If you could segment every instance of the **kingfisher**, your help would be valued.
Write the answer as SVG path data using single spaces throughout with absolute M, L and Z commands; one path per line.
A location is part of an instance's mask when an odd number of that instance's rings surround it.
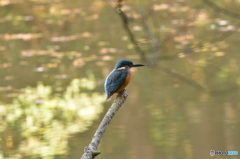
M 132 67 L 136 67 L 145 66 L 142 64 L 135 64 L 131 61 L 126 59 L 121 59 L 116 63 L 115 67 L 107 77 L 105 81 L 104 87 L 106 94 L 106 100 L 107 100 L 115 93 L 121 94 L 121 92 L 125 90 L 126 86 L 130 83 L 132 75 L 131 70 Z

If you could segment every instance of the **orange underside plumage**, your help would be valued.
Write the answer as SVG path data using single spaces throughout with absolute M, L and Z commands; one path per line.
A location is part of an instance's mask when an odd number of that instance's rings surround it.
M 118 93 L 125 89 L 130 82 L 132 77 L 132 74 L 130 70 L 128 70 L 128 73 L 125 81 L 115 93 Z

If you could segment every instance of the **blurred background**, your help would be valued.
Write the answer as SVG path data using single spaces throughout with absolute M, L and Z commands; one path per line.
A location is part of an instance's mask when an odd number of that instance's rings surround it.
M 240 151 L 240 115 L 240 89 L 240 62 L 240 28 L 239 12 L 240 0 L 223 0 L 219 1 L 207 0 L 141 0 L 128 0 L 122 4 L 115 1 L 88 0 L 0 0 L 0 129 L 0 159 L 79 159 L 83 153 L 83 148 L 89 144 L 101 120 L 115 97 L 106 102 L 103 87 L 104 80 L 113 68 L 117 60 L 125 58 L 137 63 L 142 63 L 148 66 L 134 69 L 133 80 L 127 89 L 128 99 L 114 117 L 103 137 L 98 148 L 102 154 L 96 158 L 103 159 L 200 159 L 215 158 L 236 159 L 240 156 L 219 156 L 209 157 L 210 150 L 221 151 Z M 120 7 L 123 12 L 116 12 Z

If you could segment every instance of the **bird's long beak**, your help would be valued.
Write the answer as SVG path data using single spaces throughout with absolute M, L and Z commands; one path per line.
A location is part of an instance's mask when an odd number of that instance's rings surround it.
M 132 68 L 133 67 L 137 67 L 144 66 L 146 65 L 140 64 L 133 64 Z

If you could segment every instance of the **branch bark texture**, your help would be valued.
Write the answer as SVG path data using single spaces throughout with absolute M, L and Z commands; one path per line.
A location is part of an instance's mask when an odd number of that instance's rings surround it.
M 133 44 L 134 48 L 139 54 L 141 58 L 142 63 L 147 61 L 145 54 L 145 53 L 141 48 L 138 43 L 138 42 L 132 32 L 129 27 L 129 21 L 127 16 L 122 10 L 122 8 L 123 0 L 117 0 L 116 10 L 120 17 L 122 21 L 123 25 L 124 28 L 128 35 L 130 39 L 132 44 Z
M 117 98 L 116 98 L 106 114 L 103 119 L 94 135 L 91 142 L 90 143 L 84 150 L 84 154 L 82 155 L 81 159 L 93 159 L 98 155 L 101 153 L 98 150 L 97 152 L 97 148 L 104 133 L 107 127 L 115 114 L 125 101 L 127 98 L 128 94 L 124 91 L 121 96 L 117 96 Z
M 239 18 L 240 16 L 240 14 L 232 12 L 223 8 L 219 7 L 218 5 L 211 1 L 207 0 L 203 0 L 204 3 L 208 5 L 208 6 L 212 8 L 218 13 L 220 12 L 228 16 L 235 18 Z

